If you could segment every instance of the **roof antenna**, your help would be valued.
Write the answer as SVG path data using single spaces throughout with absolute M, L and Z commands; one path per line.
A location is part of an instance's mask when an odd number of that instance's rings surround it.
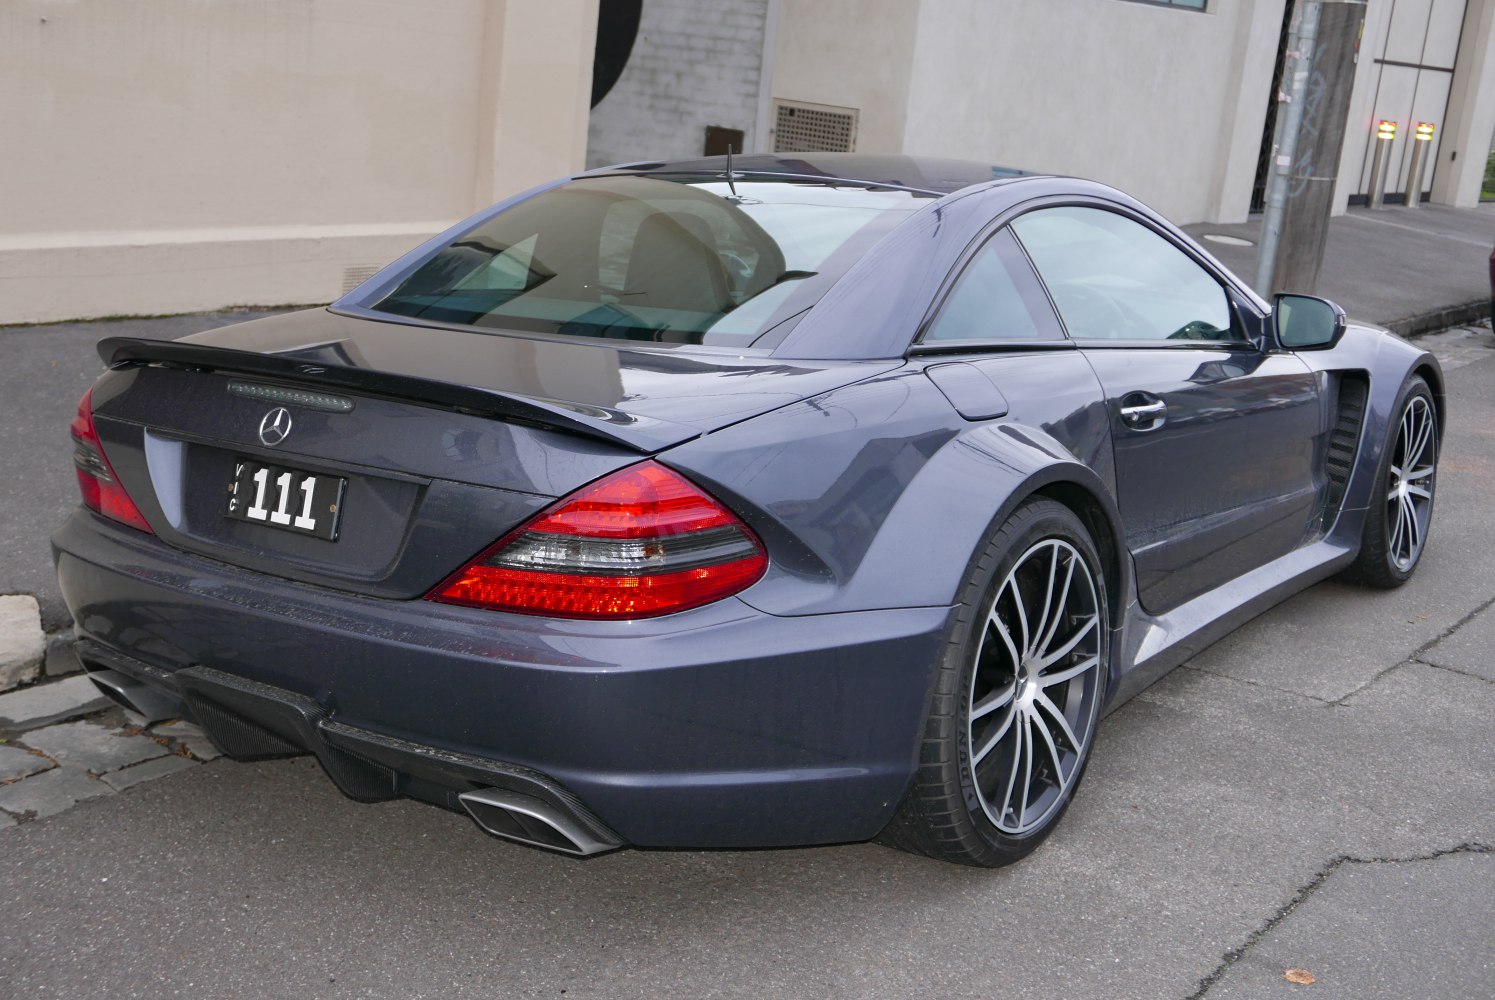
M 733 146 L 729 143 L 727 146 L 727 169 L 726 178 L 731 191 L 733 200 L 738 200 L 739 196 L 735 186 L 735 176 L 732 164 Z

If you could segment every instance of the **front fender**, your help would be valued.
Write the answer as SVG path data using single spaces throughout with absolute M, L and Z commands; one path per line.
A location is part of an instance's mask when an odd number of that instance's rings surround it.
M 1339 540 L 1358 542 L 1363 522 L 1363 512 L 1370 505 L 1378 469 L 1403 397 L 1403 390 L 1409 376 L 1418 371 L 1426 376 L 1434 396 L 1440 445 L 1447 417 L 1441 366 L 1433 354 L 1386 330 L 1353 323 L 1333 350 L 1299 352 L 1300 359 L 1311 368 L 1329 376 L 1347 372 L 1363 373 L 1368 379 L 1369 391 L 1355 462 L 1333 536 Z

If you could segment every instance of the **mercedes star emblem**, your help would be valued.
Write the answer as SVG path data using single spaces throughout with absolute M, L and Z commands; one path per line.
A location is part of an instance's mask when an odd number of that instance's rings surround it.
M 283 407 L 278 407 L 266 414 L 259 424 L 259 437 L 264 445 L 273 447 L 283 442 L 290 432 L 292 424 L 292 419 L 288 410 Z

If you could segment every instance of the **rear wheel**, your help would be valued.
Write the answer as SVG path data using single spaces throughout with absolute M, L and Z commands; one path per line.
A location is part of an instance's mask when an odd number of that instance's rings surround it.
M 953 631 L 940 664 L 915 781 L 881 839 L 889 845 L 949 861 L 988 868 L 1010 863 L 1030 853 L 1051 832 L 1070 803 L 1088 760 L 1106 680 L 1108 621 L 1099 557 L 1082 523 L 1066 506 L 1041 498 L 1022 505 L 988 541 L 965 586 Z
M 1430 526 L 1435 488 L 1438 441 L 1436 413 L 1428 386 L 1422 378 L 1414 375 L 1408 382 L 1379 467 L 1371 503 L 1367 511 L 1360 551 L 1355 562 L 1345 571 L 1345 579 L 1385 590 L 1402 585 L 1412 576 L 1424 550 Z

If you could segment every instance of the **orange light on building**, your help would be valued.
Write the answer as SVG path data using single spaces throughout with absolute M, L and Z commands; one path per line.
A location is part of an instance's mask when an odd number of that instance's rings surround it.
M 1385 120 L 1380 120 L 1377 126 L 1377 138 L 1380 139 L 1390 140 L 1395 138 L 1399 124 L 1395 121 Z
M 1432 123 L 1420 122 L 1415 126 L 1415 139 L 1418 141 L 1431 141 L 1435 127 Z

